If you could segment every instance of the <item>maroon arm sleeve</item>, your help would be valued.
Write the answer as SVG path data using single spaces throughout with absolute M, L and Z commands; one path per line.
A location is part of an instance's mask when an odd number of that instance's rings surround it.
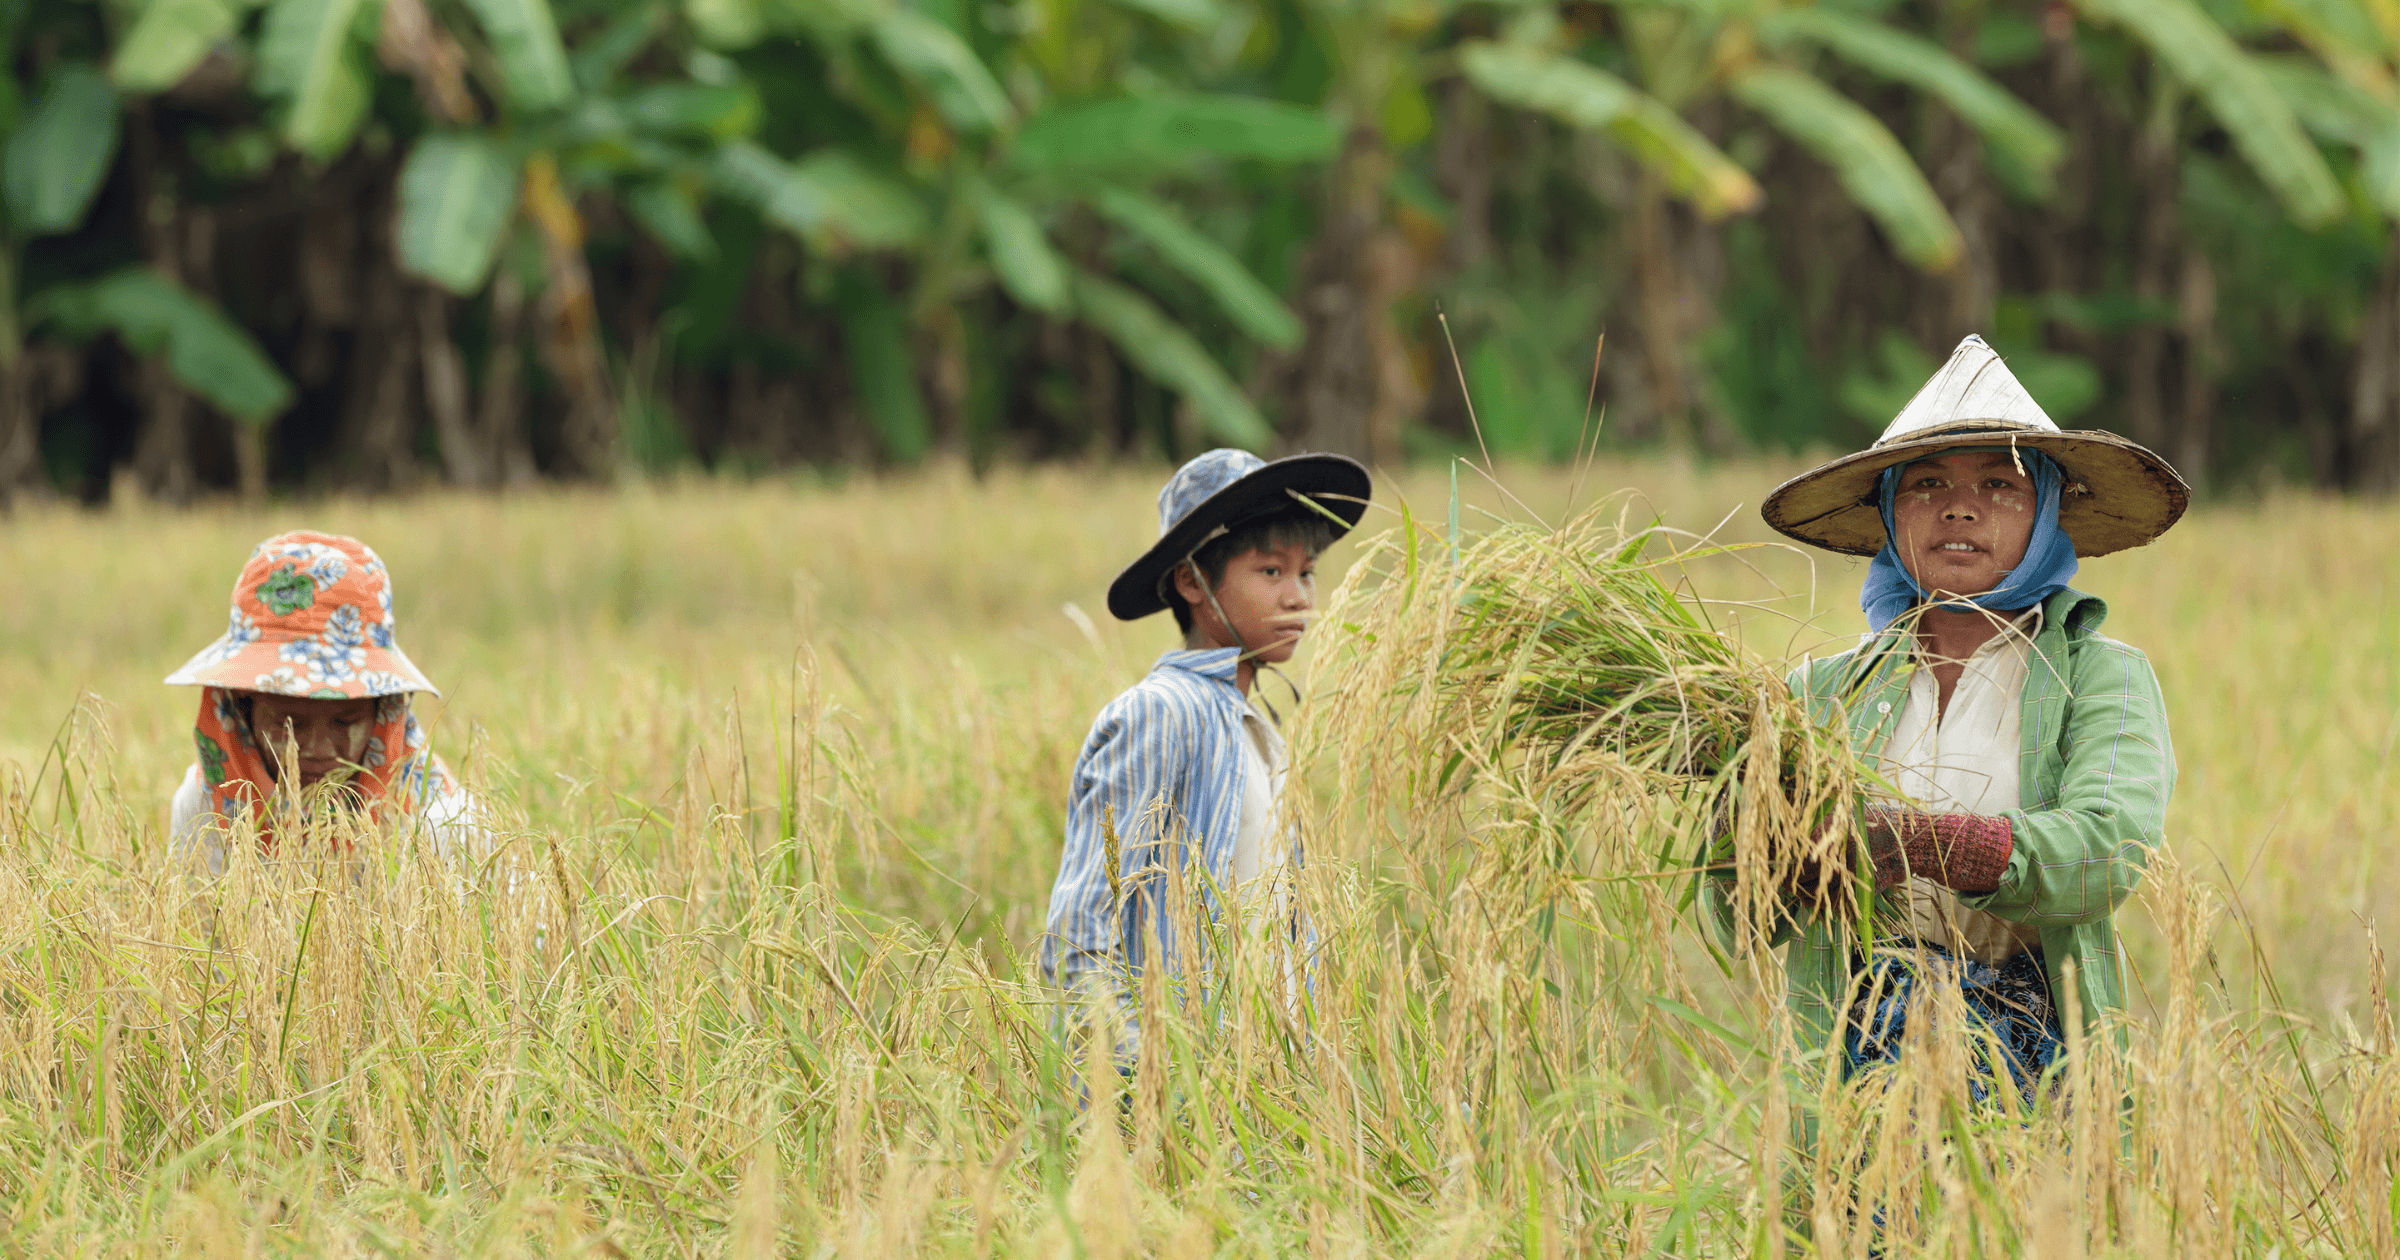
M 1922 875 L 1957 892 L 1978 893 L 1996 891 L 2013 849 L 2013 832 L 2008 818 L 1958 813 L 1944 814 L 1878 809 L 1866 813 L 1866 839 L 1878 890 L 1897 886 L 1911 874 Z

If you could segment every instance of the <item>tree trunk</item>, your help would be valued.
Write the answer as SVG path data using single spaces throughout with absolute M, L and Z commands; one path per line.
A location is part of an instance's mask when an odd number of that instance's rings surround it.
M 176 507 L 189 503 L 196 488 L 196 478 L 191 464 L 190 397 L 176 382 L 163 356 L 143 357 L 137 370 L 137 386 L 142 402 L 142 422 L 134 449 L 133 469 L 140 494 Z
M 1968 333 L 1989 334 L 1998 292 L 1997 263 L 1994 236 L 1995 199 L 1980 138 L 1945 107 L 1935 107 L 1929 149 L 1937 157 L 1931 168 L 1933 185 L 1959 230 L 1963 247 L 1956 265 L 1936 282 L 1941 299 L 1934 328 L 1920 330 L 1919 340 L 1946 356 L 1947 349 Z
M 312 198 L 302 216 L 293 256 L 300 312 L 298 341 L 290 372 L 302 389 L 325 389 L 333 385 L 342 365 L 341 339 L 337 332 L 355 326 L 357 217 L 351 207 L 356 197 L 337 199 L 319 195 Z
M 434 285 L 422 285 L 415 294 L 416 328 L 424 398 L 434 423 L 447 478 L 453 485 L 477 489 L 490 484 L 490 461 L 474 431 L 469 414 L 468 387 L 463 359 L 451 337 L 449 318 L 450 298 Z
M 188 504 L 198 485 L 192 457 L 190 397 L 172 375 L 163 351 L 143 357 L 136 377 L 142 417 L 134 446 L 133 473 L 143 494 L 172 505 Z M 181 284 L 184 274 L 179 211 L 173 198 L 171 173 L 163 171 L 152 111 L 145 102 L 128 105 L 126 134 L 138 209 L 137 220 L 145 256 L 153 269 L 168 282 Z
M 1042 322 L 1040 340 L 1044 355 L 1077 384 L 1073 406 L 1080 408 L 1080 414 L 1056 416 L 1068 444 L 1086 458 L 1104 461 L 1117 457 L 1122 450 L 1123 393 L 1117 354 L 1104 335 L 1089 325 L 1045 318 Z M 1109 232 L 1106 223 L 1089 210 L 1078 206 L 1067 213 L 1061 232 L 1068 256 L 1078 267 L 1104 275 L 1109 270 L 1105 258 Z
M 266 502 L 268 491 L 267 436 L 275 418 L 255 423 L 223 415 L 224 431 L 235 462 L 237 488 L 243 502 L 254 505 Z M 185 284 L 195 293 L 213 300 L 220 296 L 216 267 L 218 218 L 209 206 L 191 206 L 185 210 L 182 234 Z
M 1646 416 L 1639 407 L 1624 420 L 1623 432 L 1636 440 L 1689 433 L 1692 404 L 1684 358 L 1692 330 L 1684 324 L 1687 304 L 1681 292 L 1684 282 L 1676 265 L 1676 250 L 1665 189 L 1657 174 L 1646 166 L 1636 173 L 1631 237 L 1637 337 L 1643 365 L 1642 377 L 1650 403 Z
M 1406 409 L 1409 377 L 1404 343 L 1391 324 L 1391 305 L 1406 288 L 1411 268 L 1405 248 L 1382 224 L 1384 190 L 1391 164 L 1382 135 L 1371 126 L 1355 125 L 1329 175 L 1320 230 L 1300 265 L 1300 312 L 1306 334 L 1302 349 L 1284 372 L 1295 443 L 1300 449 L 1346 454 L 1371 463 L 1397 459 L 1397 416 Z
M 39 467 L 38 426 L 44 403 L 35 383 L 31 349 L 4 347 L 11 352 L 0 365 L 0 512 L 8 511 L 16 497 L 35 485 L 34 470 Z
M 2027 212 L 2032 224 L 2018 238 L 2034 259 L 2031 289 L 2053 293 L 2078 293 L 2089 278 L 2091 245 L 2085 232 L 2101 179 L 2102 154 L 2113 156 L 2125 150 L 2124 140 L 2112 133 L 2092 96 L 2071 13 L 2055 6 L 2044 24 L 2047 98 L 2028 102 L 2058 122 L 2065 135 L 2065 152 L 2054 175 L 2054 189 L 2044 208 Z M 2097 360 L 2114 355 L 2095 333 L 2069 322 L 2052 321 L 2046 330 L 2050 347 Z
M 265 426 L 237 422 L 232 429 L 232 441 L 237 473 L 237 488 L 244 503 L 255 506 L 266 502 L 269 491 L 269 467 Z
M 1393 307 L 1416 284 L 1420 266 L 1412 246 L 1398 231 L 1379 232 L 1368 257 L 1369 293 L 1373 296 L 1375 316 L 1369 326 L 1376 376 L 1376 390 L 1368 418 L 1368 462 L 1396 462 L 1403 456 L 1402 433 L 1409 416 L 1423 411 L 1426 399 L 1409 354 L 1407 341 L 1392 316 Z
M 1086 416 L 1088 450 L 1103 459 L 1114 457 L 1122 451 L 1120 382 L 1119 367 L 1114 349 L 1099 331 L 1084 327 L 1077 344 L 1082 381 L 1081 400 Z
M 71 395 L 80 354 L 59 346 L 23 344 L 18 323 L 14 243 L 0 238 L 0 513 L 6 513 L 16 498 L 42 495 L 50 488 L 42 473 L 39 445 L 39 422 L 54 398 Z
M 309 323 L 326 328 L 352 327 L 356 317 L 358 216 L 353 198 L 319 198 L 311 204 L 303 219 L 296 247 L 296 272 L 303 311 Z M 354 196 L 361 200 L 371 194 L 361 191 Z
M 5 511 L 19 498 L 47 498 L 52 490 L 41 465 L 39 439 L 40 419 L 52 404 L 73 396 L 79 383 L 82 351 L 64 345 L 43 343 L 17 347 L 6 365 L 0 365 L 0 511 Z
M 2199 484 L 2207 477 L 2212 451 L 2217 351 L 2214 323 L 2217 299 L 2214 271 L 2206 255 L 2196 247 L 2184 252 L 2177 316 L 2182 347 L 2181 414 L 2171 454 L 2172 461 L 2190 483 Z
M 2132 183 L 2140 204 L 2132 245 L 2132 291 L 2146 305 L 2164 305 L 2181 252 L 2178 155 L 2174 143 L 2179 91 L 2163 66 L 2152 64 L 2151 114 L 2139 133 L 2132 154 Z M 2154 451 L 2165 451 L 2169 445 L 2166 387 L 2169 329 L 2147 321 L 2128 334 L 2125 361 L 2127 376 L 2127 417 L 2131 437 Z
M 933 421 L 932 450 L 955 457 L 965 452 L 969 427 L 970 373 L 963 320 L 954 306 L 935 311 L 916 331 L 920 347 L 920 385 L 928 401 Z
M 1434 167 L 1436 186 L 1450 202 L 1454 213 L 1444 247 L 1443 267 L 1453 276 L 1468 272 L 1485 263 L 1492 254 L 1491 208 L 1494 182 L 1490 101 L 1463 76 L 1455 76 L 1444 86 L 1441 98 L 1442 121 L 1435 135 Z
M 346 366 L 349 387 L 343 412 L 362 466 L 359 471 L 364 485 L 381 491 L 405 487 L 416 479 L 415 438 L 418 399 L 413 380 L 418 374 L 418 340 L 411 304 L 416 283 L 398 270 L 391 235 L 394 217 L 389 185 L 380 185 L 367 203 L 387 207 L 372 225 L 360 277 L 356 328 Z
M 491 288 L 492 346 L 477 404 L 473 446 L 488 459 L 486 470 L 496 484 L 512 487 L 528 486 L 538 478 L 524 421 L 521 342 L 525 332 L 522 287 L 513 273 L 504 267 Z
M 784 371 L 769 372 L 753 353 L 737 356 L 724 372 L 719 447 L 721 464 L 730 455 L 732 467 L 782 467 L 804 457 L 803 429 L 811 414 L 796 382 Z M 793 301 L 800 290 L 800 262 L 791 243 L 769 240 L 758 248 L 749 267 L 750 277 L 735 312 L 743 326 L 766 338 L 796 343 L 805 339 Z
M 0 370 L 0 514 L 6 513 L 19 497 L 29 497 L 40 483 L 33 473 L 39 466 L 38 439 L 39 408 L 32 404 L 33 393 L 26 378 L 27 355 L 21 353 L 13 364 Z
M 540 325 L 538 344 L 546 366 L 568 395 L 560 436 L 562 458 L 570 474 L 593 479 L 607 477 L 614 469 L 618 418 L 612 395 L 588 266 L 583 253 L 582 218 L 562 194 L 553 160 L 541 153 L 527 163 L 524 203 L 541 236 L 546 264 L 546 284 L 539 303 Z
M 2378 284 L 2361 321 L 2347 437 L 2348 467 L 2337 470 L 2337 476 L 2351 488 L 2386 497 L 2400 492 L 2400 232 L 2396 232 Z
M 1979 134 L 1946 105 L 1929 102 L 1928 149 L 1939 161 L 1932 171 L 1934 186 L 1961 234 L 1962 250 L 1956 265 L 1940 280 L 1946 293 L 1945 327 L 1936 330 L 1935 346 L 1941 354 L 1967 332 L 1989 335 L 1999 292 L 1998 230 L 1999 206 L 1986 150 Z M 1964 6 L 1947 6 L 1936 15 L 1944 43 L 1952 53 L 1972 62 L 1975 31 L 1980 24 L 1978 12 Z

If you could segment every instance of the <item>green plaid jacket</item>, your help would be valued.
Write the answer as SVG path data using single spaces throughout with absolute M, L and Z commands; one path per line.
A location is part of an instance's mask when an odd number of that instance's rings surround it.
M 2070 959 L 2087 1030 L 2125 1005 L 2125 980 L 2113 915 L 2138 884 L 2151 849 L 2160 843 L 2176 773 L 2161 689 L 2143 652 L 2099 634 L 2107 607 L 2096 597 L 2065 588 L 2046 600 L 2022 700 L 2021 808 L 2007 812 L 2015 845 L 1997 891 L 1960 897 L 1963 904 L 2038 928 L 2048 977 L 2063 1001 Z M 1910 643 L 1901 636 L 1884 634 L 1847 653 L 1808 662 L 1790 680 L 1819 722 L 1846 724 L 1856 749 L 1879 756 L 1906 697 Z M 1830 1044 L 1851 979 L 1856 943 L 1842 925 L 1821 915 L 1787 919 L 1769 943 L 1786 947 L 1787 998 L 1802 1045 L 1813 1050 Z M 1737 939 L 1723 875 L 1702 878 L 1702 901 L 1716 938 L 1730 949 Z

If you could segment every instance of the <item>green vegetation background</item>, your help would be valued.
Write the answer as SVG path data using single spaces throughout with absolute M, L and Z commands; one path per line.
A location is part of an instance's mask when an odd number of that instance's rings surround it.
M 1586 441 L 1585 401 L 1606 404 L 1601 444 L 1730 454 L 1860 443 L 1964 332 L 1985 332 L 2061 422 L 2127 431 L 2205 482 L 2400 488 L 2400 11 L 2386 0 L 1533 0 L 10 0 L 0 6 L 6 228 L 0 246 L 0 496 L 134 492 L 176 503 L 210 491 L 518 485 L 698 464 L 722 470 L 1129 455 L 1170 459 L 1212 444 L 1341 450 L 1386 463 L 1473 445 L 1466 396 L 1499 454 L 1558 460 Z

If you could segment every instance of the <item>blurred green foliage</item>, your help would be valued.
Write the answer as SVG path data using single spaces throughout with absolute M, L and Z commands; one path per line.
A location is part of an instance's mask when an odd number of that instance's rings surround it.
M 110 0 L 0 4 L 6 229 L 0 240 L 0 490 L 104 494 L 120 470 L 170 500 L 220 487 L 486 485 L 669 469 L 1096 455 L 1182 456 L 1208 444 L 1342 449 L 1381 461 L 1467 449 L 1562 460 L 1588 444 L 1800 449 L 1868 441 L 1960 334 L 1985 332 L 2059 421 L 2123 429 L 2203 478 L 2271 473 L 2372 490 L 2400 487 L 2400 11 L 2377 0 L 1574 0 Z

